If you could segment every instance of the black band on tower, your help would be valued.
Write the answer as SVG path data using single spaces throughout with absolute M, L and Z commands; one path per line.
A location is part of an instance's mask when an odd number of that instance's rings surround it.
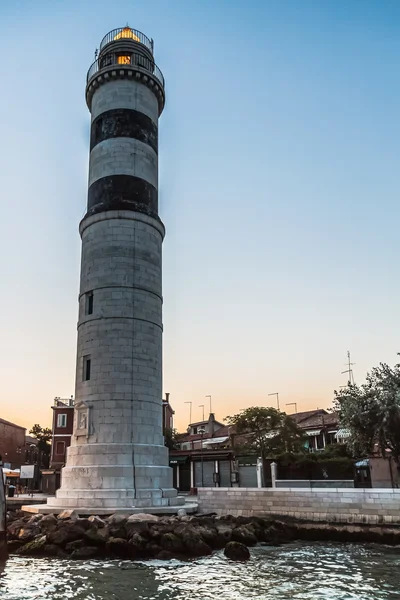
M 99 179 L 92 183 L 88 191 L 88 212 L 99 212 L 107 210 L 133 210 L 151 215 L 157 216 L 158 212 L 158 193 L 155 187 L 143 179 L 129 175 L 111 175 Z
M 151 118 L 141 112 L 132 109 L 118 108 L 103 112 L 98 117 L 94 119 L 91 126 L 90 151 L 99 143 L 109 138 L 124 137 L 128 137 L 136 139 L 147 144 L 157 153 L 158 151 L 158 128 Z

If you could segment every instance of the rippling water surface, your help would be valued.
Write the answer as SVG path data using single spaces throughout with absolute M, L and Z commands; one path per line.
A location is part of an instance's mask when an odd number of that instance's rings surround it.
M 257 598 L 261 600 L 400 600 L 400 549 L 370 545 L 314 544 L 296 544 L 274 548 L 260 547 L 251 549 L 252 559 L 246 563 L 234 563 L 227 560 L 221 552 L 205 558 L 189 562 L 171 561 L 128 562 L 124 561 L 95 561 L 75 562 L 66 560 L 13 557 L 7 562 L 0 578 L 0 596 L 1 600 L 168 600 L 245 600 Z

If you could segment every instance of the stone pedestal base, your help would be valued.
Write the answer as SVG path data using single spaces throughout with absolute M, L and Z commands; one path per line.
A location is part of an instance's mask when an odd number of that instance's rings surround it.
M 121 489 L 86 490 L 58 490 L 56 498 L 48 498 L 47 505 L 51 509 L 69 508 L 78 509 L 82 507 L 89 507 L 95 509 L 129 509 L 147 507 L 165 507 L 184 504 L 184 498 L 177 498 L 177 490 L 172 488 L 164 490 L 145 490 Z
M 149 507 L 166 507 L 177 504 L 177 490 L 172 487 L 172 470 L 168 465 L 168 450 L 165 446 L 144 444 L 93 443 L 83 445 L 71 446 L 68 450 L 67 466 L 62 469 L 62 484 L 55 497 L 48 499 L 48 505 L 51 509 L 88 507 L 95 509 L 127 509 Z

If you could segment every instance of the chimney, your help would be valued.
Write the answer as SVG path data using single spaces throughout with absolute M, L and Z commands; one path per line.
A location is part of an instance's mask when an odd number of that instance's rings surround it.
M 209 431 L 213 436 L 215 429 L 215 415 L 214 413 L 210 413 L 208 423 L 209 421 Z
M 165 398 L 167 403 L 169 403 L 169 399 L 170 393 L 165 393 Z

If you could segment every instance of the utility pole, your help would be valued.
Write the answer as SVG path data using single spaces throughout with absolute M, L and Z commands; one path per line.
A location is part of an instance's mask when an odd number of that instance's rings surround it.
M 348 363 L 347 362 L 348 369 L 340 373 L 344 374 L 347 373 L 348 373 L 348 385 L 353 385 L 355 384 L 354 380 L 354 376 L 352 366 L 356 364 L 357 363 L 352 363 L 351 360 L 350 351 L 347 351 Z
M 270 393 L 272 394 L 268 394 L 268 396 L 276 396 L 277 398 L 277 408 L 279 411 L 279 393 Z
M 199 405 L 200 408 L 202 408 L 202 420 L 204 423 L 204 403 L 203 405 Z
M 192 421 L 192 403 L 191 401 L 187 401 L 183 403 L 191 405 L 190 406 L 190 415 L 189 419 L 190 419 L 189 425 L 191 425 Z
M 205 431 L 205 429 L 204 428 L 200 428 L 199 432 L 201 436 L 201 487 L 204 487 L 204 470 L 203 451 L 203 438 Z M 203 415 L 203 419 L 204 421 L 204 417 Z
M 294 404 L 295 408 L 295 414 L 297 414 L 297 403 L 295 402 L 291 403 L 287 403 L 286 406 L 293 406 Z
M 211 397 L 211 395 L 206 395 L 206 398 L 209 398 L 210 409 L 209 413 L 210 411 L 210 415 L 212 412 Z

